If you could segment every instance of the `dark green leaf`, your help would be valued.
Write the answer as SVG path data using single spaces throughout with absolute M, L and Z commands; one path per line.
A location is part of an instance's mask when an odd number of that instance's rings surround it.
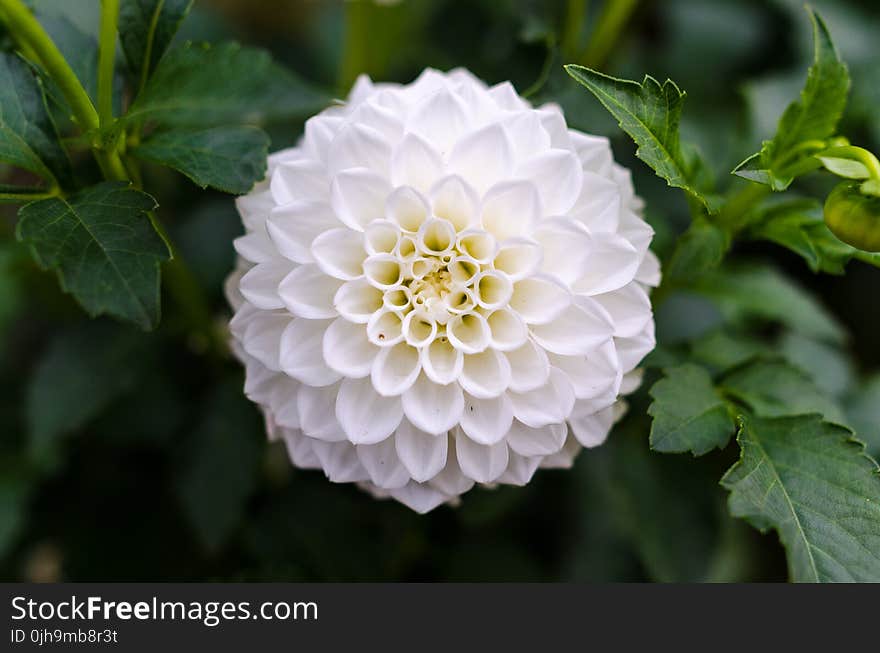
M 235 43 L 225 43 L 214 46 L 189 44 L 170 50 L 162 59 L 145 87 L 125 117 L 125 121 L 139 123 L 151 121 L 164 125 L 202 127 L 227 123 L 260 123 L 270 119 L 304 117 L 324 107 L 330 98 L 313 89 L 284 68 L 274 63 L 268 53 L 262 50 L 242 47 Z
M 827 395 L 838 398 L 847 393 L 852 385 L 854 376 L 853 365 L 846 353 L 839 347 L 794 333 L 786 333 L 777 345 L 780 353 L 786 360 L 809 376 L 817 386 Z
M 678 240 L 672 257 L 665 273 L 672 279 L 682 281 L 698 278 L 704 274 L 716 268 L 723 260 L 730 247 L 730 235 L 715 224 L 705 219 L 697 218 Z
M 846 410 L 849 423 L 853 428 L 858 438 L 866 442 L 868 453 L 874 456 L 880 455 L 880 374 L 875 374 L 862 382 L 856 392 L 849 399 L 846 404 Z
M 764 143 L 760 152 L 748 158 L 734 170 L 735 174 L 757 182 L 769 185 L 777 191 L 787 188 L 795 176 L 820 165 L 812 156 L 823 148 L 822 140 L 834 134 L 845 107 L 850 80 L 846 65 L 841 61 L 824 21 L 814 10 L 807 8 L 813 24 L 815 56 L 799 100 L 790 104 L 781 117 L 775 136 Z M 819 141 L 812 147 L 802 146 L 809 141 Z
M 774 322 L 785 325 L 792 330 L 817 339 L 841 343 L 846 337 L 844 329 L 829 311 L 803 289 L 774 268 L 763 266 L 741 266 L 734 268 L 722 269 L 700 277 L 694 289 L 698 292 L 714 300 L 728 320 L 734 323 L 742 323 L 754 320 Z
M 787 248 L 801 256 L 814 272 L 824 272 L 834 274 L 842 274 L 848 261 L 855 256 L 858 250 L 842 242 L 833 235 L 824 222 L 822 204 L 816 199 L 804 198 L 771 197 L 757 207 L 749 217 L 749 226 L 745 234 L 748 238 L 768 240 Z
M 671 186 L 683 189 L 713 213 L 719 208 L 719 198 L 704 194 L 696 182 L 693 167 L 685 160 L 680 143 L 679 124 L 685 93 L 672 81 L 667 79 L 662 85 L 652 77 L 646 76 L 641 84 L 633 81 L 614 78 L 581 66 L 568 65 L 565 70 L 577 81 L 588 89 L 618 121 L 620 126 L 638 145 L 637 155 Z
M 159 294 L 160 262 L 169 258 L 168 247 L 152 226 L 147 212 L 156 207 L 156 202 L 148 195 L 130 188 L 126 182 L 105 182 L 84 190 L 66 199 L 54 198 L 31 203 L 20 209 L 17 233 L 19 239 L 31 246 L 35 259 L 45 269 L 57 269 L 63 290 L 72 294 L 91 316 L 106 313 L 134 323 L 145 329 L 154 327 L 159 321 Z
M 178 485 L 182 504 L 195 530 L 206 548 L 213 552 L 221 546 L 242 518 L 246 502 L 255 487 L 264 445 L 260 436 L 259 418 L 252 405 L 243 397 L 239 383 L 226 383 L 219 386 L 205 404 L 199 424 L 193 436 L 190 458 L 186 466 L 182 467 Z
M 26 416 L 32 451 L 40 457 L 50 455 L 60 437 L 76 430 L 97 416 L 114 399 L 132 388 L 142 367 L 143 339 L 136 333 L 107 322 L 86 323 L 82 328 L 59 333 L 40 360 L 34 376 L 27 389 Z
M 807 375 L 783 360 L 767 359 L 757 359 L 727 374 L 719 384 L 720 389 L 728 395 L 747 405 L 759 417 L 777 417 L 815 413 L 823 415 L 826 420 L 841 423 L 845 421 L 842 412 L 835 402 L 820 390 Z
M 27 501 L 31 493 L 31 482 L 27 475 L 18 470 L 8 468 L 4 465 L 0 470 L 0 513 L 0 557 L 4 556 L 14 541 L 22 525 Z
M 140 158 L 176 169 L 204 188 L 209 186 L 228 193 L 245 194 L 265 175 L 269 140 L 264 132 L 254 127 L 218 127 L 198 131 L 176 130 L 159 132 L 133 151 Z
M 666 369 L 664 378 L 654 384 L 650 391 L 653 401 L 648 410 L 653 419 L 650 435 L 651 446 L 655 451 L 679 453 L 689 451 L 696 456 L 702 455 L 715 448 L 723 448 L 733 434 L 734 428 L 732 419 L 724 402 L 715 390 L 711 377 L 703 368 L 691 363 L 677 367 Z
M 880 581 L 880 479 L 876 463 L 863 453 L 863 445 L 852 439 L 849 429 L 824 422 L 815 414 L 797 417 L 766 419 L 751 417 L 742 418 L 738 439 L 742 452 L 740 461 L 725 475 L 721 483 L 731 491 L 729 505 L 732 515 L 744 518 L 761 531 L 775 529 L 787 551 L 790 579 L 800 582 L 827 582 Z
M 70 178 L 70 164 L 66 154 L 59 144 L 58 134 L 46 107 L 45 98 L 41 87 L 29 66 L 15 55 L 0 52 L 0 161 L 28 170 L 50 181 L 65 183 Z
M 95 102 L 97 91 L 98 45 L 95 38 L 81 30 L 63 14 L 49 16 L 45 15 L 39 15 L 39 21 L 58 48 L 89 95 Z M 51 81 L 49 86 L 53 88 L 52 97 L 64 106 L 63 96 Z
M 180 25 L 190 10 L 193 0 L 123 0 L 121 3 L 118 23 L 120 43 L 130 70 L 136 82 L 147 78 L 156 66 L 170 44 Z
M 722 372 L 741 364 L 754 357 L 771 353 L 771 346 L 760 339 L 743 334 L 721 330 L 716 330 L 694 342 L 692 348 L 692 355 L 698 361 Z

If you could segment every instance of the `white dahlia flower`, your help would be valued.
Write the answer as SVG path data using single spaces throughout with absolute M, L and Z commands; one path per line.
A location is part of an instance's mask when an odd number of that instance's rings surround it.
M 607 140 L 568 129 L 561 111 L 555 105 L 534 109 L 507 82 L 489 87 L 466 71 L 426 71 L 410 85 L 376 84 L 360 77 L 347 100 L 308 120 L 300 145 L 270 156 L 267 180 L 237 202 L 247 233 L 234 242 L 241 262 L 227 285 L 235 315 L 230 324 L 236 352 L 246 366 L 246 394 L 263 409 L 270 437 L 284 439 L 294 466 L 321 469 L 332 482 L 357 482 L 377 496 L 391 496 L 421 513 L 458 497 L 477 483 L 527 484 L 538 467 L 567 467 L 581 448 L 602 444 L 623 407 L 619 397 L 638 386 L 637 364 L 654 346 L 654 326 L 647 288 L 659 282 L 659 264 L 648 248 L 652 237 L 627 170 L 614 163 Z

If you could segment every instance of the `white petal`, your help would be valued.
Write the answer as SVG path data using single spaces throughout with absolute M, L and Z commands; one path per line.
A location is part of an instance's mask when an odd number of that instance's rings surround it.
M 404 335 L 402 331 L 402 321 L 399 313 L 383 309 L 374 313 L 369 319 L 367 326 L 367 334 L 369 339 L 372 343 L 381 347 L 390 347 L 404 340 Z
M 344 123 L 341 117 L 329 115 L 322 113 L 306 120 L 304 127 L 303 144 L 305 148 L 312 157 L 318 160 L 325 166 L 329 150 L 329 146 Z
M 600 303 L 611 316 L 614 323 L 614 335 L 618 337 L 632 337 L 640 333 L 653 316 L 650 300 L 646 291 L 638 283 L 631 283 L 626 286 L 612 292 L 594 296 L 595 300 Z
M 289 459 L 294 466 L 303 469 L 321 469 L 321 464 L 320 460 L 315 453 L 311 439 L 302 435 L 301 431 L 293 430 L 285 430 L 283 435 Z
M 388 220 L 381 219 L 375 220 L 365 227 L 365 233 L 364 240 L 365 248 L 368 254 L 393 253 L 397 247 L 401 234 L 399 225 Z
M 501 441 L 507 434 L 511 427 L 513 420 L 513 408 L 508 396 L 502 395 L 492 399 L 482 399 L 465 394 L 465 404 L 461 419 L 460 426 L 463 432 L 472 440 L 480 444 L 491 445 Z
M 541 247 L 532 240 L 524 238 L 510 238 L 500 244 L 498 252 L 493 262 L 493 267 L 497 270 L 504 272 L 513 281 L 518 281 L 533 274 L 540 266 L 542 262 L 543 254 Z
M 372 287 L 366 279 L 360 278 L 342 284 L 333 299 L 333 305 L 340 315 L 352 322 L 359 323 L 367 323 L 371 316 L 382 307 L 383 299 L 382 291 Z
M 371 170 L 360 168 L 354 168 L 339 173 L 333 180 L 331 187 L 331 204 L 338 217 L 345 225 L 357 231 L 362 231 L 367 224 L 384 216 L 385 202 L 391 188 L 387 178 Z
M 401 263 L 394 254 L 374 254 L 363 260 L 361 267 L 368 282 L 373 286 L 384 291 L 400 284 L 403 280 L 404 270 Z
M 593 233 L 617 231 L 619 222 L 619 216 L 622 198 L 620 188 L 617 183 L 605 176 L 587 171 L 583 175 L 583 183 L 580 196 L 569 214 L 573 218 Z
M 572 286 L 577 292 L 593 295 L 613 291 L 632 281 L 640 264 L 640 255 L 633 245 L 617 234 L 600 233 L 591 235 L 591 244 L 588 262 L 584 275 Z
M 465 355 L 463 368 L 460 380 L 462 388 L 469 393 L 477 397 L 484 398 L 496 397 L 505 391 L 510 383 L 511 375 L 510 363 L 504 354 L 493 349 L 487 349 L 480 353 Z
M 433 318 L 418 311 L 410 311 L 406 316 L 402 324 L 402 329 L 406 341 L 411 348 L 416 349 L 426 346 L 434 340 L 437 333 L 438 327 L 436 322 Z
M 467 354 L 479 353 L 488 347 L 490 336 L 488 325 L 484 317 L 478 313 L 471 313 L 463 315 L 456 315 L 447 322 L 447 337 L 456 348 Z
M 278 252 L 274 244 L 269 237 L 264 225 L 257 230 L 234 239 L 233 244 L 234 248 L 239 255 L 246 260 L 252 263 L 262 263 L 278 257 Z
M 321 465 L 330 482 L 347 483 L 364 481 L 368 480 L 369 476 L 361 463 L 354 446 L 347 442 L 326 442 L 315 440 L 312 445 L 315 453 L 321 462 Z
M 271 176 L 271 190 L 274 203 L 279 206 L 288 205 L 295 202 L 310 201 L 324 202 L 328 199 L 329 181 L 325 167 L 319 161 L 309 160 L 298 160 L 279 164 Z
M 439 385 L 428 379 L 425 375 L 421 375 L 412 387 L 403 394 L 403 408 L 407 418 L 413 425 L 422 430 L 432 434 L 438 434 L 446 432 L 458 423 L 464 407 L 464 400 L 461 388 L 457 383 L 451 383 L 447 385 Z
M 551 322 L 571 306 L 572 299 L 569 291 L 562 283 L 551 277 L 544 275 L 537 275 L 517 281 L 514 285 L 513 292 L 510 301 L 510 307 L 518 313 L 527 324 L 545 324 Z
M 300 429 L 300 420 L 297 405 L 297 399 L 300 383 L 284 375 L 278 375 L 270 393 L 269 405 L 273 414 L 275 423 L 279 426 L 290 429 Z
M 292 321 L 282 334 L 280 345 L 280 367 L 287 374 L 310 386 L 324 386 L 332 384 L 340 378 L 340 374 L 328 367 L 323 357 L 323 336 L 330 322 L 326 320 L 310 320 L 297 318 Z
M 612 320 L 599 304 L 585 297 L 577 297 L 571 305 L 555 317 L 553 321 L 547 324 L 533 325 L 531 331 L 533 339 L 547 351 L 562 355 L 572 355 L 585 354 L 608 339 L 612 335 L 614 327 Z
M 522 456 L 542 456 L 551 455 L 559 451 L 565 443 L 567 432 L 567 427 L 565 423 L 550 424 L 537 428 L 531 428 L 515 419 L 507 437 L 507 441 L 511 449 Z
M 351 442 L 355 444 L 374 444 L 388 438 L 400 424 L 403 414 L 400 399 L 383 397 L 376 392 L 369 379 L 344 379 L 341 384 L 336 402 L 336 417 Z
M 427 142 L 416 134 L 408 133 L 395 148 L 391 160 L 391 182 L 395 187 L 408 186 L 425 194 L 430 188 L 443 174 L 444 167 L 441 155 Z
M 513 406 L 516 419 L 529 426 L 536 428 L 564 421 L 569 415 L 575 402 L 574 393 L 570 383 L 560 371 L 551 368 L 548 383 L 538 389 L 523 393 L 509 393 Z
M 507 468 L 503 474 L 497 479 L 497 482 L 517 486 L 524 486 L 528 484 L 537 470 L 541 461 L 541 457 L 528 457 L 519 455 L 513 451 L 509 451 L 509 459 Z
M 362 124 L 375 130 L 387 141 L 396 142 L 401 136 L 403 131 L 402 116 L 400 112 L 381 105 L 373 97 L 370 100 L 359 105 L 349 118 L 350 122 Z
M 523 161 L 546 151 L 551 148 L 550 137 L 541 124 L 540 120 L 533 111 L 521 111 L 509 115 L 502 120 L 502 125 L 507 133 L 513 147 L 514 153 L 518 161 Z
M 421 101 L 414 109 L 412 114 L 406 124 L 407 130 L 421 136 L 436 146 L 442 156 L 448 154 L 452 146 L 468 128 L 467 115 L 467 109 L 461 99 L 454 93 L 445 89 L 441 89 Z
M 374 360 L 379 352 L 379 348 L 369 342 L 364 325 L 350 322 L 343 318 L 338 318 L 329 325 L 324 334 L 322 344 L 322 351 L 324 359 L 329 367 L 344 376 L 354 378 L 360 378 L 368 376 L 372 368 Z
M 451 433 L 448 437 L 448 448 L 446 464 L 442 471 L 430 480 L 430 485 L 442 492 L 452 497 L 462 494 L 472 488 L 474 483 L 473 480 L 463 474 L 459 466 L 456 451 L 456 439 Z
M 636 390 L 641 386 L 644 376 L 645 369 L 641 368 L 637 368 L 623 376 L 620 388 L 620 394 L 625 395 L 630 394 Z
M 266 225 L 269 236 L 282 256 L 299 263 L 308 263 L 314 261 L 310 249 L 316 237 L 325 231 L 339 225 L 338 221 L 327 202 L 297 201 L 290 204 L 273 209 Z
M 463 474 L 477 482 L 484 483 L 495 481 L 506 469 L 508 462 L 508 445 L 503 441 L 490 446 L 478 444 L 467 437 L 456 437 L 456 453 L 458 462 Z
M 500 351 L 511 351 L 520 347 L 525 344 L 528 338 L 528 329 L 519 314 L 509 309 L 501 309 L 493 312 L 486 318 L 490 331 L 490 346 Z
M 416 512 L 420 514 L 424 514 L 432 510 L 450 499 L 449 496 L 430 486 L 413 482 L 411 482 L 401 488 L 392 490 L 390 495 L 395 499 Z
M 591 239 L 584 227 L 570 219 L 564 218 L 555 218 L 542 221 L 532 236 L 540 245 L 543 251 L 542 271 L 553 276 L 569 286 L 586 275 L 591 265 L 590 254 Z
M 393 489 L 402 487 L 410 481 L 410 475 L 406 468 L 399 459 L 395 449 L 395 439 L 390 437 L 376 444 L 357 444 L 356 449 L 361 463 L 369 475 L 371 481 L 380 488 L 387 489 Z
M 651 251 L 647 251 L 636 273 L 635 279 L 639 282 L 651 287 L 656 287 L 660 284 L 661 276 L 660 262 L 656 255 Z
M 568 421 L 573 434 L 581 445 L 588 448 L 596 447 L 606 440 L 614 420 L 614 407 L 610 406 L 598 412 L 580 411 L 577 403 Z
M 299 266 L 290 272 L 280 283 L 278 290 L 280 298 L 289 311 L 299 317 L 311 319 L 322 319 L 335 317 L 337 312 L 333 305 L 333 299 L 341 285 L 340 281 L 326 275 L 317 265 L 308 264 Z
M 311 246 L 311 253 L 317 263 L 327 274 L 342 280 L 351 280 L 363 274 L 363 262 L 366 257 L 366 253 L 363 247 L 363 235 L 346 228 L 340 228 L 327 231 L 319 235 L 313 242 Z
M 458 378 L 463 368 L 464 357 L 462 352 L 454 347 L 447 338 L 437 338 L 427 347 L 421 349 L 421 365 L 429 379 L 439 384 L 444 385 L 450 383 Z
M 610 391 L 616 394 L 622 376 L 613 340 L 609 340 L 583 355 L 569 356 L 561 356 L 554 354 L 549 355 L 551 364 L 556 368 L 564 372 L 574 389 L 575 395 L 578 399 L 594 399 Z
M 522 163 L 516 173 L 518 177 L 524 177 L 532 181 L 539 190 L 542 205 L 545 215 L 564 215 L 573 207 L 580 193 L 583 175 L 578 159 L 571 151 L 560 149 L 551 149 Z
M 481 194 L 494 184 L 509 177 L 513 168 L 513 151 L 505 132 L 499 124 L 491 124 L 461 138 L 454 146 L 450 154 L 448 166 L 449 171 L 467 179 L 477 192 Z
M 293 266 L 286 260 L 276 260 L 256 265 L 244 274 L 240 282 L 240 290 L 245 299 L 259 309 L 270 310 L 284 308 L 284 303 L 279 294 L 279 284 L 291 270 Z
M 388 197 L 386 203 L 385 215 L 388 220 L 399 225 L 404 230 L 412 233 L 417 232 L 422 223 L 426 220 L 430 212 L 428 200 L 414 188 L 407 186 L 401 186 L 393 191 Z
M 540 193 L 534 184 L 528 181 L 511 181 L 497 184 L 487 191 L 482 203 L 480 217 L 481 226 L 491 233 L 499 240 L 525 236 L 529 236 L 541 216 L 541 208 Z
M 495 258 L 498 250 L 497 244 L 495 238 L 489 233 L 480 229 L 469 229 L 458 234 L 457 241 L 457 248 L 471 258 L 481 264 L 487 264 Z
M 517 392 L 526 392 L 544 385 L 549 380 L 550 367 L 546 352 L 529 339 L 524 345 L 505 354 L 511 367 L 511 377 L 509 385 L 510 389 Z
M 291 317 L 285 314 L 260 312 L 253 315 L 244 332 L 242 343 L 246 352 L 255 358 L 268 368 L 274 371 L 280 371 L 280 345 L 283 333 L 291 323 Z
M 489 96 L 494 100 L 498 107 L 510 111 L 520 111 L 531 108 L 529 104 L 519 96 L 514 87 L 508 80 L 497 84 L 488 89 Z
M 346 436 L 335 416 L 335 406 L 339 385 L 335 384 L 331 386 L 320 388 L 304 385 L 300 386 L 297 396 L 297 407 L 300 418 L 300 428 L 308 437 L 323 441 L 334 442 L 346 440 Z
M 549 135 L 551 140 L 551 146 L 554 148 L 561 148 L 567 150 L 572 147 L 568 129 L 561 109 L 556 103 L 546 103 L 537 110 L 542 126 Z
M 441 471 L 446 464 L 448 436 L 445 432 L 439 435 L 433 435 L 417 429 L 404 419 L 395 433 L 395 447 L 400 460 L 414 480 L 421 483 L 429 480 Z
M 473 288 L 475 298 L 479 306 L 487 310 L 495 310 L 506 306 L 510 300 L 513 293 L 513 284 L 504 272 L 486 270 L 478 275 L 474 281 Z
M 439 256 L 451 252 L 456 243 L 456 230 L 452 223 L 445 219 L 429 218 L 420 227 L 415 239 L 417 246 L 422 254 L 432 256 Z
M 563 447 L 558 453 L 543 457 L 540 461 L 539 467 L 550 469 L 567 469 L 571 468 L 577 455 L 581 452 L 583 448 L 574 436 L 569 434 Z
M 642 332 L 630 338 L 615 338 L 615 344 L 621 367 L 625 374 L 635 368 L 638 364 L 648 353 L 654 349 L 656 342 L 654 330 L 655 326 L 653 320 L 648 322 Z
M 335 175 L 343 170 L 351 168 L 366 168 L 388 177 L 391 151 L 389 145 L 379 132 L 364 125 L 352 123 L 347 123 L 338 133 L 331 144 L 328 155 L 328 169 L 331 175 Z
M 472 187 L 460 176 L 452 175 L 439 180 L 431 189 L 429 193 L 433 214 L 448 221 L 458 230 L 463 230 L 477 222 L 478 218 L 479 203 L 478 196 Z
M 266 182 L 259 182 L 249 194 L 235 198 L 235 205 L 247 230 L 254 230 L 258 229 L 264 225 L 272 209 L 276 204 Z
M 400 395 L 411 387 L 415 382 L 421 369 L 418 350 L 405 343 L 401 343 L 393 347 L 386 347 L 381 349 L 374 362 L 371 373 L 371 378 L 374 389 L 383 396 L 393 396 Z

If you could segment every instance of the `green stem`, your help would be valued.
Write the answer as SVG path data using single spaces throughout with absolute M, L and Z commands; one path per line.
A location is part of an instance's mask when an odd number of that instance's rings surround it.
M 580 42 L 583 25 L 587 14 L 588 6 L 587 0 L 568 0 L 566 10 L 561 40 L 561 47 L 562 53 L 566 61 L 571 61 L 576 59 L 580 48 Z
M 370 72 L 369 20 L 371 11 L 371 3 L 363 1 L 344 2 L 344 41 L 338 83 L 338 92 L 345 95 L 361 72 Z
M 618 40 L 623 28 L 638 5 L 638 0 L 606 0 L 601 14 L 594 29 L 591 33 L 590 41 L 580 60 L 585 67 L 598 68 L 602 66 Z
M 102 0 L 102 7 L 100 28 L 98 74 L 98 114 L 101 127 L 109 127 L 113 121 L 113 89 L 117 33 L 117 27 L 119 12 L 119 0 Z
M 718 224 L 723 227 L 731 234 L 731 238 L 745 226 L 743 219 L 755 205 L 767 196 L 772 191 L 768 185 L 750 182 L 730 198 L 716 217 Z
M 38 63 L 43 67 L 60 88 L 82 130 L 93 135 L 92 146 L 94 155 L 106 178 L 122 180 L 126 178 L 124 168 L 116 150 L 105 150 L 100 142 L 95 140 L 94 133 L 100 128 L 100 120 L 98 114 L 87 93 L 60 51 L 27 7 L 21 0 L 0 0 L 0 9 L 12 35 L 21 45 L 23 49 L 34 54 Z
M 0 203 L 7 202 L 27 202 L 57 197 L 61 194 L 59 189 L 53 189 L 53 190 L 42 192 L 0 192 Z

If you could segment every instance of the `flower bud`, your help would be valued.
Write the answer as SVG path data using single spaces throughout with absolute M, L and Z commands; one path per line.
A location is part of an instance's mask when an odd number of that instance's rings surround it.
M 880 252 L 880 196 L 864 194 L 860 188 L 862 184 L 858 182 L 843 182 L 835 187 L 828 197 L 824 207 L 824 219 L 830 230 L 842 241 L 861 250 L 872 252 Z

